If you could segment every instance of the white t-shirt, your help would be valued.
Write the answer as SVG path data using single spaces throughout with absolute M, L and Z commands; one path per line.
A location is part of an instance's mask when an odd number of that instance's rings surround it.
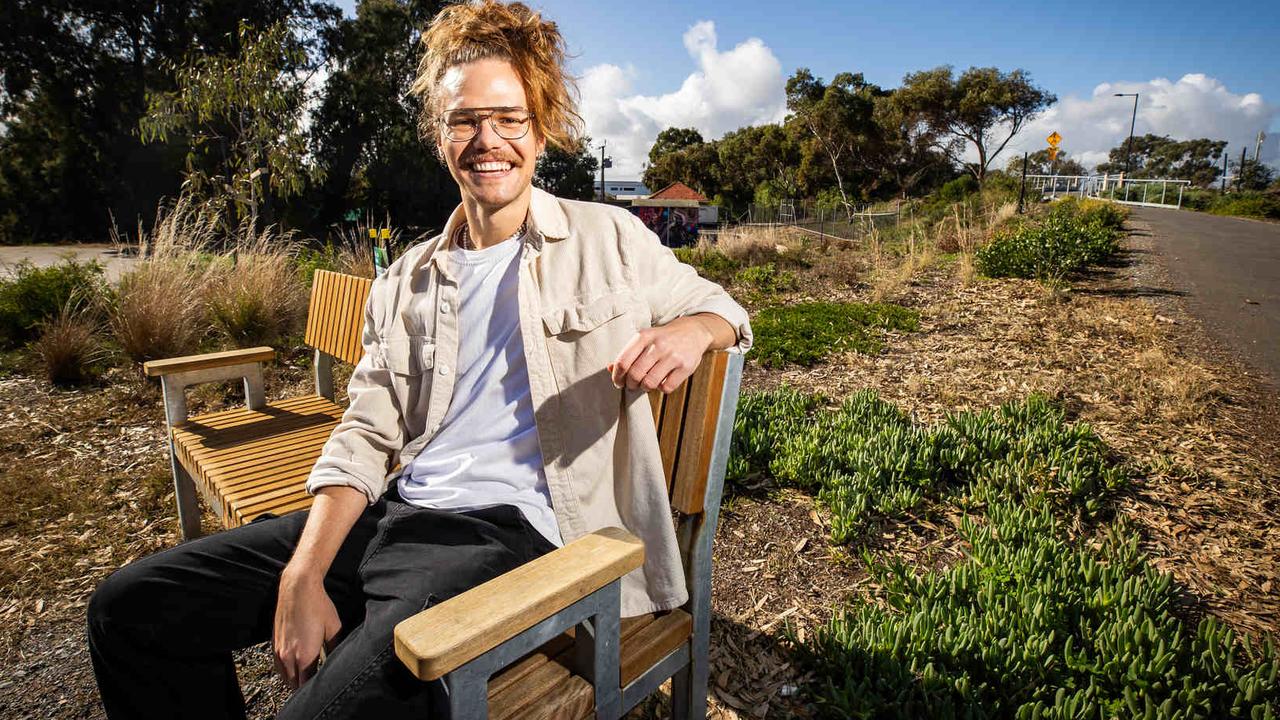
M 450 246 L 448 260 L 459 284 L 458 325 L 462 332 L 459 343 L 456 383 L 452 400 L 438 432 L 398 478 L 400 496 L 413 505 L 455 511 L 473 510 L 503 504 L 514 505 L 541 534 L 557 546 L 563 543 L 552 507 L 537 435 L 520 324 L 517 288 L 523 235 L 474 252 Z

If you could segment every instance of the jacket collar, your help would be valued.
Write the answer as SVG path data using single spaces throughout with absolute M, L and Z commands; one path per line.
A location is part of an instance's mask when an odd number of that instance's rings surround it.
M 560 240 L 568 237 L 568 221 L 557 197 L 533 185 L 531 191 L 530 205 L 527 216 L 529 228 L 529 244 L 539 253 L 545 240 Z M 451 214 L 431 255 L 430 261 L 448 275 L 447 265 L 444 261 L 450 248 L 450 241 L 455 231 L 466 220 L 464 206 L 460 203 Z

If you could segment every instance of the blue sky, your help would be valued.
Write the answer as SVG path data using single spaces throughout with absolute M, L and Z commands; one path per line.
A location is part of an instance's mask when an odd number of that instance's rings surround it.
M 1263 158 L 1280 157 L 1280 2 L 939 2 L 779 2 L 711 0 L 694 3 L 533 0 L 529 3 L 560 24 L 572 54 L 571 71 L 584 78 L 584 113 L 592 136 L 608 138 L 620 152 L 614 159 L 630 174 L 638 173 L 644 150 L 662 125 L 686 122 L 713 136 L 740 125 L 766 121 L 775 114 L 779 85 L 800 66 L 827 80 L 840 71 L 863 72 L 871 82 L 896 88 L 905 73 L 949 63 L 961 70 L 972 65 L 1027 69 L 1037 83 L 1058 95 L 1063 104 L 1027 132 L 1058 129 L 1066 139 L 1063 146 L 1086 161 L 1098 159 L 1118 133 L 1127 135 L 1130 106 L 1126 99 L 1110 97 L 1115 90 L 1144 92 L 1137 129 L 1174 135 L 1218 133 L 1238 149 L 1262 128 L 1271 132 Z M 757 93 L 751 109 L 726 101 L 692 113 L 672 108 L 700 95 L 714 95 L 717 82 Z M 735 59 L 728 54 L 751 37 L 760 42 Z M 705 24 L 692 42 L 686 34 L 699 22 Z M 699 83 L 679 93 L 692 74 Z M 1102 83 L 1117 85 L 1096 93 Z

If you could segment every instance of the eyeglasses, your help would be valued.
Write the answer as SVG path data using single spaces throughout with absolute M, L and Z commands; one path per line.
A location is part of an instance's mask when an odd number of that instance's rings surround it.
M 528 132 L 534 115 L 522 107 L 491 107 L 448 111 L 440 116 L 440 121 L 443 125 L 448 139 L 455 142 L 468 141 L 474 137 L 479 129 L 481 121 L 487 119 L 491 127 L 499 137 L 508 140 L 517 140 L 523 138 Z

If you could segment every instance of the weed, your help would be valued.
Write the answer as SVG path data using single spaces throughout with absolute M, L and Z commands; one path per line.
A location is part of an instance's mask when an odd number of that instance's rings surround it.
M 755 338 L 754 356 L 766 367 L 780 367 L 788 363 L 811 366 L 819 362 L 831 353 L 850 350 L 869 354 L 878 352 L 882 346 L 880 330 L 918 330 L 918 312 L 893 304 L 813 302 L 793 305 L 772 306 L 761 309 L 752 321 Z

